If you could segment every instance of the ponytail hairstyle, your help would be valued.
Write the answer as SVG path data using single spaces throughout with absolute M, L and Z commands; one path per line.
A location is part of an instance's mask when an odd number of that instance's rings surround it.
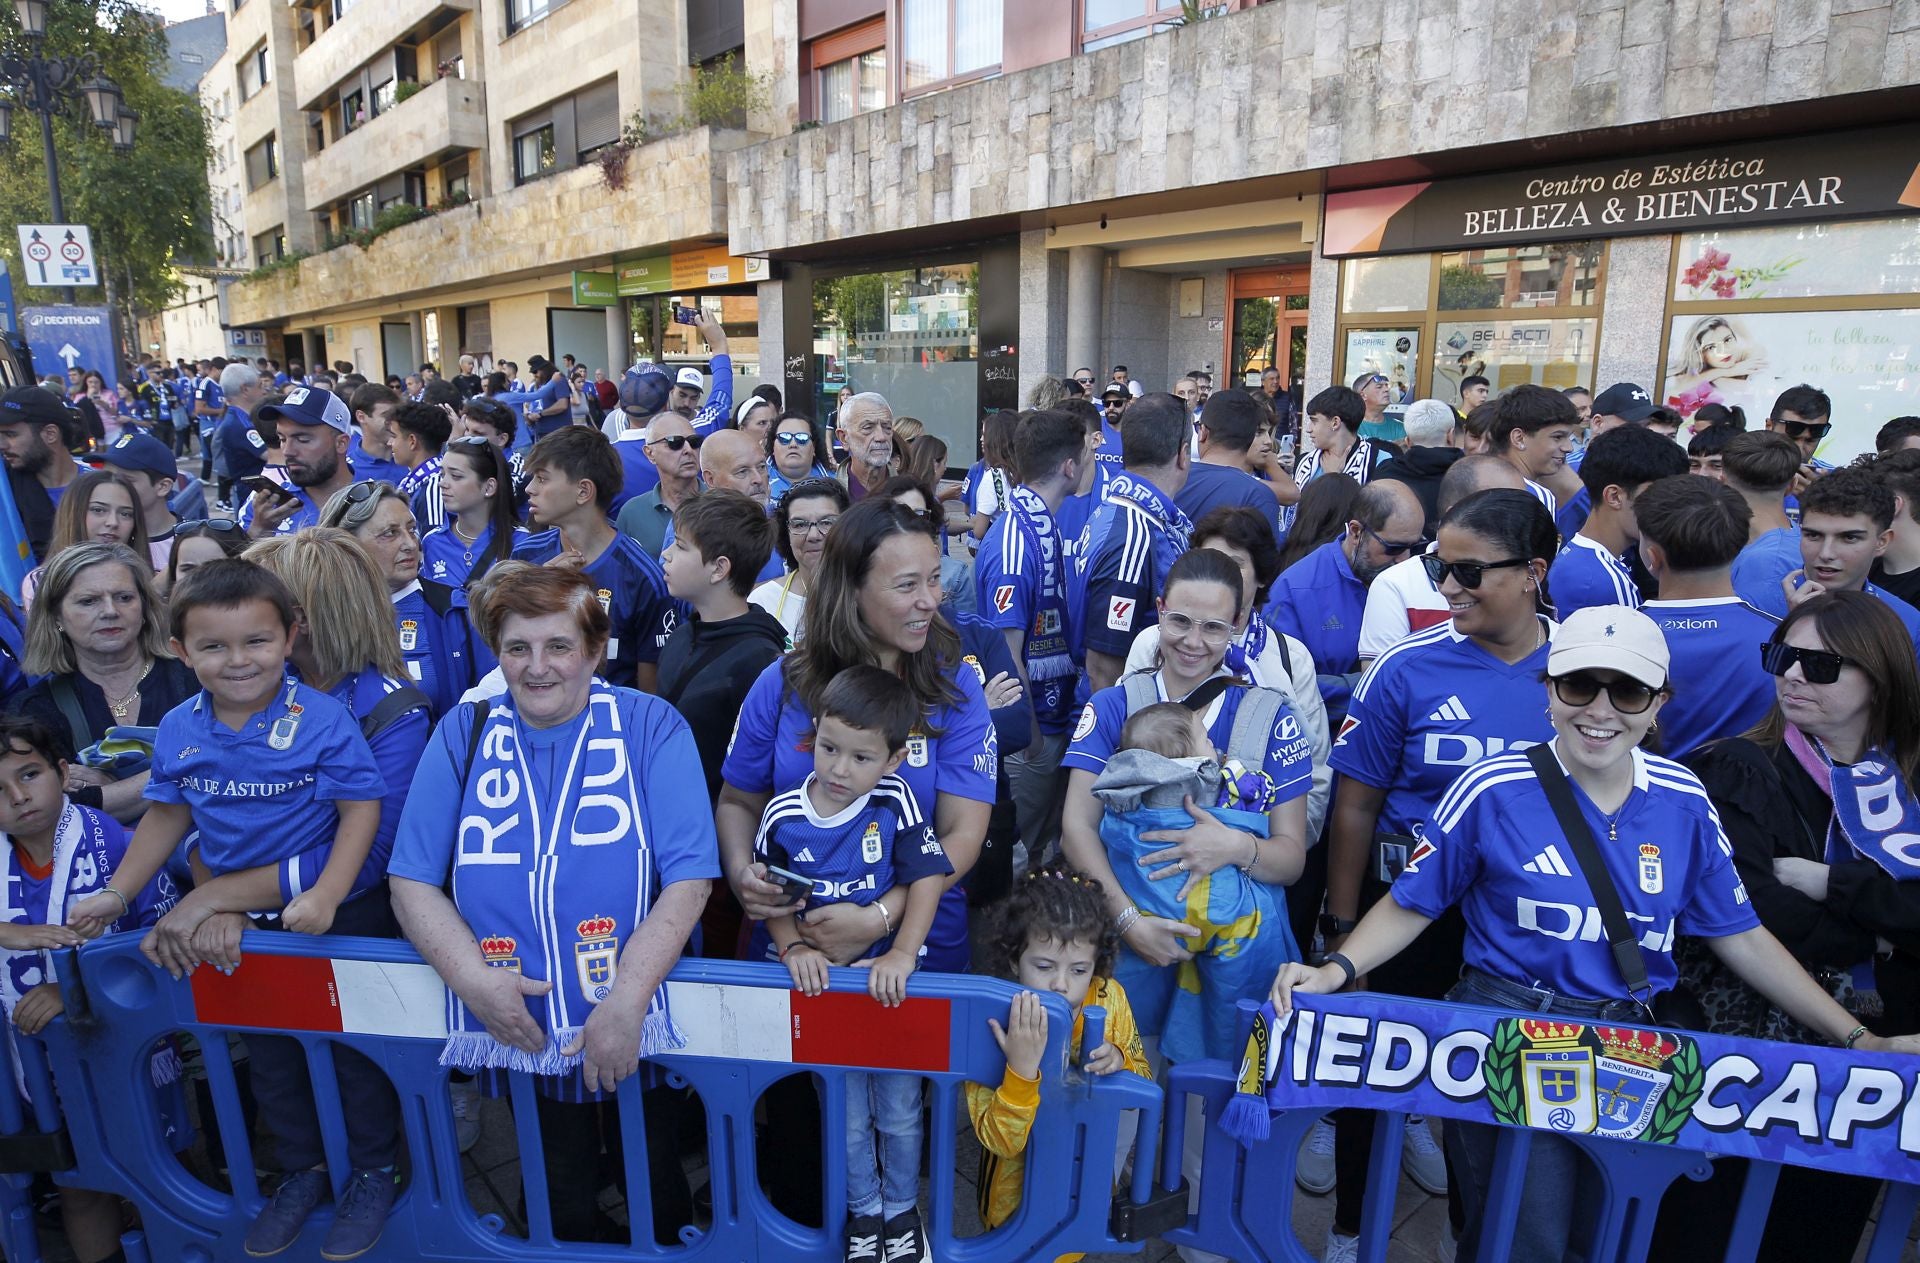
M 1031 870 L 1014 887 L 995 915 L 982 950 L 986 972 L 1008 980 L 1017 979 L 1020 958 L 1033 940 L 1051 940 L 1062 943 L 1085 942 L 1095 945 L 1095 975 L 1110 978 L 1120 938 L 1107 908 L 1104 889 L 1098 880 L 1070 868 L 1053 867 Z
M 443 462 L 458 457 L 483 481 L 493 479 L 497 485 L 489 506 L 488 521 L 490 532 L 488 548 L 475 562 L 469 574 L 468 583 L 511 554 L 518 522 L 515 501 L 515 491 L 510 464 L 502 449 L 490 440 L 479 436 L 462 436 L 450 440 L 444 447 Z
M 1553 520 L 1543 504 L 1528 491 L 1508 488 L 1492 488 L 1471 494 L 1453 506 L 1441 520 L 1440 527 L 1452 527 L 1477 534 L 1491 543 L 1505 555 L 1488 561 L 1520 556 L 1540 564 L 1537 570 L 1530 565 L 1537 582 L 1542 606 L 1550 608 L 1545 574 L 1559 548 L 1559 536 Z

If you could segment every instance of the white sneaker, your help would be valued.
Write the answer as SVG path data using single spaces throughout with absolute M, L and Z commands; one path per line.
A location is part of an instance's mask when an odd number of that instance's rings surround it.
M 1298 1154 L 1296 1170 L 1296 1182 L 1303 1191 L 1318 1196 L 1327 1194 L 1333 1190 L 1336 1180 L 1334 1160 L 1334 1128 L 1329 1118 L 1323 1117 L 1313 1124 Z
M 1338 1233 L 1330 1227 L 1320 1263 L 1358 1263 L 1358 1236 L 1346 1236 Z
M 477 1093 L 474 1083 L 452 1083 L 450 1087 L 451 1108 L 455 1123 L 458 1148 L 463 1153 L 470 1151 L 477 1143 L 481 1135 L 482 1125 L 474 1106 Z
M 1447 1173 L 1443 1151 L 1423 1117 L 1409 1117 L 1403 1135 L 1402 1169 L 1419 1187 L 1432 1196 L 1446 1196 L 1448 1192 Z

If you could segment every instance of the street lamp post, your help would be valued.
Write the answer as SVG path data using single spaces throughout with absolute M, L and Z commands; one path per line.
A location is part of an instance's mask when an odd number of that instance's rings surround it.
M 122 153 L 131 150 L 139 114 L 125 109 L 119 87 L 100 74 L 99 56 L 91 52 L 75 57 L 42 56 L 49 0 L 13 0 L 27 47 L 0 51 L 0 83 L 11 95 L 0 99 L 0 145 L 11 140 L 12 111 L 18 104 L 39 115 L 52 220 L 66 222 L 59 184 L 53 125 L 55 117 L 76 98 L 83 98 L 94 125 L 112 133 L 115 150 Z M 61 287 L 66 304 L 77 301 L 73 287 Z

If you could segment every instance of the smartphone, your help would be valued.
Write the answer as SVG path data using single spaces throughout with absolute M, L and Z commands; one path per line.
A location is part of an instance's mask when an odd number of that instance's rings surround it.
M 701 312 L 696 308 L 686 307 L 677 304 L 673 305 L 673 321 L 678 324 L 695 325 L 699 323 Z
M 812 895 L 815 886 L 811 880 L 787 869 L 767 863 L 767 879 L 782 888 L 790 902 L 797 902 Z
M 281 504 L 298 501 L 299 497 L 278 483 L 262 475 L 255 475 L 242 478 L 240 483 L 250 490 L 256 492 L 265 491 L 276 504 Z

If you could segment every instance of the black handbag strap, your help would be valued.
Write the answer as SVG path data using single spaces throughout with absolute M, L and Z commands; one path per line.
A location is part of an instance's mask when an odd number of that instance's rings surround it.
M 1229 688 L 1239 686 L 1239 681 L 1228 675 L 1217 675 L 1204 682 L 1185 697 L 1180 703 L 1190 710 L 1197 713 L 1204 711 Z
M 1569 782 L 1549 745 L 1543 743 L 1529 748 L 1526 754 L 1589 886 L 1602 920 L 1603 929 L 1630 998 L 1645 1007 L 1651 1004 L 1652 993 L 1640 945 L 1630 926 L 1615 883 L 1602 860 L 1593 832 L 1575 802 Z

